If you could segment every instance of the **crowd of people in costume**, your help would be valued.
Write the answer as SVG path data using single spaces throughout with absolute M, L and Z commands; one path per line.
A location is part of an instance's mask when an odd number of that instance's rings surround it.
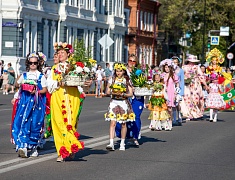
M 204 110 L 209 108 L 211 122 L 216 122 L 218 118 L 218 110 L 228 109 L 235 106 L 234 98 L 235 94 L 230 72 L 224 70 L 218 65 L 224 63 L 224 58 L 220 51 L 215 48 L 208 54 L 207 59 L 209 66 L 199 65 L 199 61 L 195 55 L 189 55 L 184 66 L 181 59 L 175 56 L 170 59 L 166 59 L 160 62 L 158 67 L 150 68 L 148 80 L 153 90 L 153 94 L 149 98 L 147 106 L 145 97 L 135 95 L 135 88 L 131 79 L 131 74 L 134 68 L 139 67 L 139 61 L 136 55 L 129 55 L 127 64 L 119 63 L 114 63 L 113 70 L 107 81 L 106 94 L 110 95 L 111 99 L 105 116 L 105 120 L 110 122 L 109 133 L 109 143 L 105 148 L 110 151 L 115 151 L 114 142 L 115 135 L 121 139 L 119 150 L 125 151 L 125 145 L 128 138 L 128 144 L 139 147 L 139 140 L 141 137 L 141 114 L 146 105 L 150 112 L 149 118 L 150 122 L 149 129 L 159 131 L 164 130 L 171 131 L 174 126 L 181 126 L 184 117 L 186 121 L 203 118 Z M 77 131 L 78 121 L 85 95 L 81 87 L 73 86 L 68 86 L 63 79 L 63 73 L 67 70 L 63 67 L 69 67 L 68 59 L 73 56 L 73 51 L 72 46 L 66 43 L 56 43 L 55 47 L 54 61 L 54 65 L 50 68 L 45 67 L 46 56 L 41 52 L 30 52 L 26 58 L 26 72 L 19 76 L 16 85 L 19 89 L 15 94 L 12 100 L 13 107 L 11 133 L 11 141 L 16 147 L 19 157 L 25 158 L 29 156 L 38 157 L 37 147 L 43 147 L 44 139 L 53 136 L 58 156 L 57 162 L 63 162 L 66 158 L 73 159 L 75 155 L 80 149 L 84 149 L 84 143 L 78 139 L 80 135 Z
M 53 135 L 54 140 L 58 156 L 57 161 L 62 162 L 67 158 L 73 159 L 78 151 L 84 148 L 84 143 L 78 139 L 80 135 L 77 131 L 77 126 L 79 115 L 81 111 L 83 101 L 85 97 L 80 87 L 68 86 L 62 80 L 63 67 L 67 66 L 67 61 L 73 52 L 72 46 L 66 43 L 58 43 L 53 47 L 55 48 L 54 61 L 54 66 L 50 69 L 44 66 L 47 57 L 41 52 L 33 52 L 28 54 L 26 58 L 26 72 L 21 75 L 17 80 L 16 85 L 19 89 L 12 100 L 13 108 L 11 132 L 12 132 L 12 142 L 16 147 L 16 152 L 18 152 L 18 156 L 24 158 L 28 157 L 30 152 L 30 156 L 34 157 L 38 156 L 37 148 L 42 146 L 43 139 Z M 46 123 L 43 121 L 46 115 Z

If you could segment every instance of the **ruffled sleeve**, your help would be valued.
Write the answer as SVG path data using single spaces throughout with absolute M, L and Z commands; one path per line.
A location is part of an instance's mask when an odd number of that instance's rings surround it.
M 51 94 L 59 88 L 58 85 L 57 87 L 58 81 L 53 79 L 56 79 L 54 77 L 54 73 L 53 69 L 57 68 L 55 67 L 57 66 L 53 66 L 51 71 L 48 76 L 47 81 L 47 88 L 49 93 Z

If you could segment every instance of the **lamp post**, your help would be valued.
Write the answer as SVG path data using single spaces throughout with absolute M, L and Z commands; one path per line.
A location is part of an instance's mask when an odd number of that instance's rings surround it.
M 204 0 L 204 5 L 203 20 L 203 38 L 202 53 L 202 61 L 205 62 L 205 53 L 204 55 L 205 51 L 205 38 L 206 24 L 206 17 L 205 19 L 206 13 L 206 0 Z

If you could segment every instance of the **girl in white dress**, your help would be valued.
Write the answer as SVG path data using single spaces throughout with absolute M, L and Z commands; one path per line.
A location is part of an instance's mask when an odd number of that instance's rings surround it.
M 226 105 L 222 97 L 219 92 L 220 86 L 218 83 L 217 75 L 215 74 L 211 74 L 210 77 L 211 83 L 209 85 L 209 95 L 207 97 L 205 102 L 206 108 L 210 108 L 210 122 L 217 122 L 217 116 L 218 110 L 222 108 Z M 214 117 L 213 119 L 213 115 L 214 113 Z
M 107 150 L 114 151 L 114 140 L 116 123 L 120 123 L 121 125 L 121 141 L 119 150 L 125 151 L 125 140 L 127 131 L 126 122 L 135 120 L 135 115 L 133 112 L 130 102 L 128 101 L 128 97 L 132 97 L 133 95 L 132 85 L 130 84 L 130 80 L 127 74 L 125 65 L 120 63 L 116 63 L 114 66 L 114 75 L 110 79 L 108 83 L 107 90 L 107 94 L 111 94 L 111 100 L 108 108 L 108 112 L 105 115 L 105 119 L 106 121 L 110 121 L 110 143 L 106 148 Z

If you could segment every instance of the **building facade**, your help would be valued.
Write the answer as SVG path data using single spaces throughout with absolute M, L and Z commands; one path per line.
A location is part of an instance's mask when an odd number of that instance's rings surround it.
M 11 62 L 18 75 L 24 68 L 25 57 L 28 53 L 34 51 L 41 51 L 49 58 L 49 64 L 53 57 L 54 51 L 53 44 L 60 41 L 72 44 L 75 39 L 83 39 L 87 48 L 91 46 L 93 59 L 97 60 L 98 64 L 104 65 L 107 62 L 122 62 L 125 56 L 124 44 L 125 40 L 125 34 L 127 30 L 125 22 L 124 11 L 124 0 L 1 0 L 0 5 L 0 24 L 2 24 L 2 28 L 0 30 L 0 58 L 6 62 L 4 63 Z M 106 49 L 97 42 L 106 34 L 115 42 Z
M 159 8 L 161 4 L 158 1 L 154 0 L 126 0 L 125 3 L 125 8 L 129 10 L 128 12 L 129 14 L 128 32 L 126 36 L 125 43 L 129 50 L 129 54 L 138 54 L 140 63 L 148 64 L 149 66 L 158 64 L 157 63 L 157 43 L 156 39 L 158 34 L 158 24 L 157 26 L 158 18 L 158 14 Z

